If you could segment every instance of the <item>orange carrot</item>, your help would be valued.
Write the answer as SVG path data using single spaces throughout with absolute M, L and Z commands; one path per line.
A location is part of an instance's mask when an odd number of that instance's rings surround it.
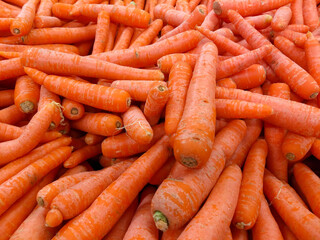
M 93 46 L 92 54 L 96 54 L 99 53 L 104 52 L 105 49 L 107 45 L 108 40 L 109 28 L 110 22 L 110 18 L 109 14 L 105 11 L 101 11 L 98 15 L 97 23 L 97 27 L 94 45 Z
M 65 22 L 61 20 L 58 18 L 50 16 L 35 16 L 34 23 L 35 27 L 38 28 L 48 28 L 57 27 L 61 27 Z
M 252 234 L 253 238 L 259 240 L 268 239 L 283 240 L 283 237 L 276 221 L 272 215 L 267 202 L 263 194 L 260 195 L 261 201 L 261 205 L 258 218 L 257 219 L 256 223 L 252 229 Z
M 117 29 L 117 25 L 112 23 L 110 23 L 109 27 L 108 40 L 106 40 L 107 42 L 106 47 L 104 51 L 104 52 L 111 51 L 113 49 L 114 45 L 115 37 Z
M 147 183 L 155 172 L 161 167 L 170 156 L 169 141 L 169 137 L 165 136 L 160 140 L 143 155 L 132 164 L 121 176 L 105 189 L 86 211 L 84 211 L 81 215 L 70 221 L 63 227 L 53 239 L 56 240 L 69 239 L 75 237 L 74 233 L 76 233 L 78 239 L 88 239 L 101 238 L 108 233 L 136 197 L 136 196 Z M 79 227 L 83 230 L 80 232 L 77 230 Z M 89 222 L 84 219 L 93 219 Z M 131 190 L 129 195 L 127 189 Z M 137 174 L 137 169 L 139 169 L 139 174 Z M 102 207 L 105 211 L 100 211 Z M 126 185 L 126 189 L 122 187 Z M 116 191 L 116 195 L 112 194 Z
M 157 62 L 157 64 L 160 69 L 163 73 L 165 73 L 169 74 L 170 71 L 173 65 L 179 61 L 188 63 L 192 68 L 195 66 L 196 61 L 198 57 L 198 54 L 193 54 L 185 53 L 181 54 L 177 53 L 178 54 L 172 54 L 166 55 L 160 58 Z
M 114 46 L 113 50 L 117 50 L 126 49 L 129 47 L 134 30 L 132 27 L 122 27 L 124 28 L 120 35 L 118 31 L 118 34 L 117 39 Z
M 272 29 L 275 31 L 281 31 L 285 29 L 288 25 L 290 21 L 292 16 L 292 12 L 290 8 L 291 7 L 284 6 L 282 7 L 281 7 L 276 11 L 275 15 L 272 20 L 271 25 Z
M 102 142 L 105 138 L 104 136 L 94 134 L 90 133 L 87 133 L 84 140 L 87 145 L 95 145 Z
M 162 183 L 159 187 L 152 201 L 152 211 L 156 216 L 155 221 L 158 228 L 163 231 L 180 228 L 186 224 L 197 212 L 203 202 L 207 197 L 215 184 L 225 165 L 225 161 L 231 156 L 241 141 L 245 134 L 246 128 L 244 121 L 240 120 L 235 120 L 231 122 L 217 134 L 211 154 L 209 159 L 202 168 L 192 169 L 186 168 L 179 163 L 175 163 L 169 175 Z M 179 196 L 179 203 L 176 202 L 177 193 Z
M 303 0 L 293 0 L 291 4 L 292 15 L 291 24 L 304 24 L 303 7 Z
M 272 208 L 271 209 L 272 214 L 276 221 L 279 227 L 283 237 L 286 240 L 297 240 L 297 239 L 290 229 L 288 227 L 283 221 L 276 211 Z
M 257 64 L 254 64 L 249 67 L 234 75 L 229 77 L 236 83 L 238 89 L 248 89 L 253 88 L 259 86 L 265 81 L 266 77 L 266 72 L 265 68 L 261 65 Z
M 307 137 L 303 136 L 290 132 L 288 132 L 286 136 L 285 136 L 281 147 L 283 155 L 284 156 L 290 161 L 294 161 L 295 162 L 301 160 L 308 152 L 313 144 L 315 140 L 315 137 Z
M 262 29 L 266 28 L 270 25 L 273 20 L 273 17 L 271 15 L 265 14 L 263 14 L 261 15 L 249 17 L 246 17 L 245 20 L 246 20 L 253 26 L 257 29 Z
M 96 144 L 98 145 L 91 145 L 85 146 L 73 152 L 69 158 L 64 162 L 63 166 L 66 168 L 72 168 L 83 162 L 100 154 L 101 154 L 101 144 Z
M 2 123 L 11 124 L 15 124 L 25 119 L 26 115 L 26 114 L 21 112 L 15 105 L 12 105 L 8 107 L 0 110 L 0 122 Z
M 78 120 L 83 117 L 84 113 L 85 110 L 83 105 L 79 103 L 69 99 L 65 98 L 62 102 L 62 106 L 63 114 L 67 119 L 72 120 Z
M 195 68 L 188 91 L 185 106 L 186 106 L 177 130 L 177 134 L 174 140 L 174 153 L 177 160 L 184 165 L 190 167 L 199 167 L 207 161 L 210 155 L 214 139 L 215 123 L 216 114 L 215 111 L 214 94 L 216 75 L 217 51 L 216 45 L 209 43 L 203 47 Z
M 37 11 L 35 19 L 37 17 L 46 16 L 50 16 L 52 15 L 52 11 L 51 10 L 54 3 L 56 3 L 56 0 L 44 0 L 40 1 Z
M 2 31 L 11 29 L 10 28 L 10 26 L 14 19 L 12 18 L 0 18 L 0 30 Z
M 22 66 L 20 60 L 20 58 L 11 58 L 13 59 L 4 60 L 0 61 L 0 81 L 12 78 L 15 78 L 24 75 L 23 67 Z
M 303 13 L 304 23 L 308 26 L 310 27 L 310 31 L 314 31 L 319 25 L 319 19 L 317 7 L 317 1 L 315 0 L 304 0 L 303 3 Z
M 229 228 L 236 205 L 242 177 L 241 170 L 237 165 L 233 165 L 226 168 L 222 173 L 208 198 L 201 209 L 186 227 L 177 240 L 203 239 L 208 238 L 225 239 L 230 228 Z
M 124 161 L 128 161 L 132 162 L 136 160 L 137 159 L 139 158 L 137 157 L 121 158 L 110 158 L 103 156 L 101 156 L 99 160 L 99 163 L 102 167 L 106 168 L 112 166 L 116 164 Z
M 64 44 L 54 44 L 36 45 L 16 45 L 4 44 L 0 44 L 0 49 L 1 51 L 10 52 L 21 52 L 25 51 L 25 50 L 33 47 L 49 49 L 57 51 L 66 52 L 72 52 L 78 54 L 79 54 L 79 51 L 76 46 Z
M 267 170 L 265 170 L 264 181 L 264 192 L 270 203 L 281 217 L 289 228 L 295 234 L 298 239 L 318 239 L 320 236 L 320 219 L 318 218 L 305 207 L 296 197 L 293 193 L 289 185 L 279 180 L 275 177 Z M 300 224 L 302 218 L 304 224 Z
M 313 156 L 314 156 L 318 159 L 320 159 L 320 139 L 317 138 L 314 142 L 311 148 L 311 152 Z
M 120 134 L 116 136 L 114 136 L 107 138 L 103 141 L 101 146 L 103 155 L 110 158 L 127 157 L 140 153 L 147 151 L 150 147 L 164 135 L 165 135 L 164 128 L 164 124 L 162 123 L 153 127 L 153 138 L 150 144 L 144 145 L 142 145 L 138 143 L 132 139 L 125 133 Z
M 180 235 L 184 229 L 184 227 L 181 227 L 181 228 L 170 230 L 168 230 L 162 233 L 162 237 L 161 240 L 177 240 Z
M 188 1 L 186 0 L 176 0 L 176 4 L 175 9 L 179 11 L 184 12 L 188 14 L 191 12 L 189 6 Z
M 320 75 L 319 77 L 320 71 L 319 72 L 320 60 L 319 62 L 320 53 L 319 55 L 320 47 L 319 42 L 314 38 L 312 34 L 308 33 L 307 36 L 308 38 L 304 46 L 306 59 L 308 70 L 311 76 L 316 80 L 319 85 L 320 81 Z
M 73 168 L 67 169 L 63 169 L 66 171 L 59 177 L 63 178 L 61 177 L 69 176 L 79 173 L 88 171 L 92 171 L 93 169 L 89 163 L 88 162 L 84 162 L 84 163 L 77 166 Z
M 274 35 L 277 36 L 282 36 L 286 38 L 295 43 L 296 46 L 303 48 L 305 43 L 307 39 L 306 34 L 297 32 L 294 31 L 289 29 L 285 29 L 285 30 L 279 32 L 275 32 Z
M 208 13 L 203 22 L 200 26 L 211 31 L 217 30 L 217 28 L 219 28 L 220 21 L 218 17 L 214 12 L 215 11 L 209 11 L 209 9 L 208 9 Z M 208 6 L 206 7 L 208 8 Z
M 14 90 L 1 90 L 0 93 L 0 108 L 8 107 L 9 106 L 13 104 L 14 104 Z
M 218 84 L 216 85 L 220 87 L 233 88 L 237 88 L 237 86 L 235 82 L 230 78 L 225 78 L 223 79 L 217 80 L 216 84 Z
M 170 157 L 166 163 L 158 170 L 150 180 L 149 183 L 153 185 L 157 185 L 159 186 L 168 176 L 175 162 L 175 158 L 174 157 Z
M 241 230 L 237 228 L 232 225 L 231 224 L 231 228 L 232 236 L 233 240 L 248 240 L 248 231 L 244 230 Z
M 287 29 L 288 29 L 298 32 L 303 33 L 307 33 L 309 30 L 310 29 L 309 26 L 301 24 L 291 24 L 289 25 L 288 25 Z

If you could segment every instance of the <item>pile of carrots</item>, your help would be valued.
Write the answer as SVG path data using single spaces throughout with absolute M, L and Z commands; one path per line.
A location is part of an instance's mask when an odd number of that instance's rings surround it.
M 320 0 L 42 0 L 0 0 L 0 240 L 232 240 L 320 240 Z

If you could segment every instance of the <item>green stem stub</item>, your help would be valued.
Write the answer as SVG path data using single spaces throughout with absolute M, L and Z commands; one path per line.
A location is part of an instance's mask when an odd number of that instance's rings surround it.
M 168 226 L 169 224 L 167 218 L 159 211 L 155 211 L 153 215 L 153 218 L 155 222 L 157 228 L 162 231 L 164 232 L 164 231 L 168 230 Z

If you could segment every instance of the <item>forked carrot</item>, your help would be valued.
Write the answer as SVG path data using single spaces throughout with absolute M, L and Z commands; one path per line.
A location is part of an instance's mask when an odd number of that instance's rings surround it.
M 72 120 L 78 120 L 84 116 L 85 110 L 83 105 L 75 101 L 65 98 L 62 102 L 62 108 L 63 114 L 67 119 Z
M 1 90 L 0 93 L 0 108 L 8 107 L 9 106 L 13 104 L 14 104 L 14 90 Z
M 98 145 L 91 145 L 85 146 L 73 152 L 69 158 L 63 163 L 63 166 L 66 168 L 72 168 L 89 159 L 101 154 L 101 144 L 96 144 Z
M 96 54 L 99 53 L 104 52 L 106 47 L 108 43 L 108 38 L 110 22 L 110 18 L 109 14 L 105 11 L 101 11 L 98 15 L 97 23 L 97 27 L 95 39 L 93 47 L 92 54 Z
M 285 29 L 289 24 L 292 16 L 292 12 L 290 7 L 284 6 L 282 7 L 281 7 L 276 11 L 275 15 L 272 20 L 271 25 L 272 29 L 275 31 L 281 31 Z

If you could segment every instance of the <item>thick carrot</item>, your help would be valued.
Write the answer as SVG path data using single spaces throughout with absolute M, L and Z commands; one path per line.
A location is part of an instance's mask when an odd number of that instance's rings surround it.
M 248 89 L 260 86 L 266 79 L 266 71 L 264 67 L 262 65 L 258 64 L 254 64 L 249 67 L 229 77 L 235 82 L 235 83 L 238 89 Z
M 94 107 L 115 112 L 123 112 L 127 110 L 131 104 L 130 95 L 125 91 L 112 88 L 100 85 L 82 82 L 69 78 L 52 75 L 48 75 L 44 73 L 31 68 L 25 68 L 29 76 L 36 82 L 44 85 L 48 90 L 72 100 Z M 96 93 L 98 92 L 103 95 L 97 96 L 93 99 L 90 93 Z M 86 94 L 82 94 L 85 88 Z
M 0 215 L 4 212 L 16 201 L 26 193 L 30 189 L 42 178 L 49 172 L 53 169 L 60 165 L 71 153 L 71 147 L 61 147 L 49 153 L 47 156 L 39 159 L 25 168 L 17 174 L 9 179 L 5 182 L 0 185 L 0 193 L 2 201 L 0 205 Z
M 16 139 L 9 141 L 0 143 L 0 150 L 1 154 L 0 161 L 0 166 L 24 155 L 33 149 L 40 141 L 44 134 L 48 128 L 56 106 L 53 104 L 49 104 L 39 111 L 31 120 L 21 135 Z
M 101 238 L 108 233 L 117 221 L 133 201 L 138 193 L 147 183 L 155 172 L 163 165 L 170 155 L 169 141 L 169 137 L 165 136 L 160 140 L 143 155 L 132 164 L 121 176 L 105 189 L 86 211 L 84 211 L 81 215 L 70 221 L 63 227 L 53 239 L 53 240 L 74 238 L 76 233 L 76 238 L 80 240 L 88 239 Z M 81 232 L 77 231 L 79 227 L 83 230 Z M 130 189 L 130 194 L 128 194 L 128 189 Z M 90 222 L 85 219 L 91 219 Z M 115 191 L 117 195 L 113 195 Z M 104 212 L 100 210 L 104 208 Z M 137 171 L 139 168 L 139 175 Z
M 304 24 L 303 7 L 303 0 L 293 0 L 291 4 L 292 15 L 291 24 Z
M 298 185 L 301 189 L 309 204 L 312 211 L 315 215 L 319 217 L 320 215 L 320 210 L 319 206 L 320 206 L 319 190 L 320 180 L 319 178 L 309 167 L 302 163 L 296 163 L 293 168 L 293 171 L 295 179 L 296 180 Z
M 0 240 L 8 240 L 11 236 L 31 212 L 36 205 L 36 200 L 35 200 L 37 192 L 43 187 L 48 184 L 53 180 L 57 173 L 58 169 L 54 169 L 27 193 L 10 207 L 5 213 L 0 216 L 0 223 L 1 233 Z
M 49 240 L 58 232 L 58 228 L 51 228 L 45 225 L 45 217 L 48 211 L 48 209 L 37 206 L 33 211 L 25 220 L 11 237 L 10 239 L 15 240 L 27 240 L 38 239 Z
M 0 108 L 8 107 L 9 106 L 13 104 L 14 104 L 14 90 L 1 90 L 0 93 Z
M 164 126 L 163 122 L 153 127 L 153 138 L 150 144 L 144 145 L 142 145 L 138 143 L 131 138 L 125 133 L 120 134 L 116 136 L 114 136 L 107 138 L 103 141 L 101 146 L 103 155 L 110 158 L 127 157 L 140 153 L 147 151 L 150 147 L 164 135 L 165 135 Z
M 311 99 L 316 97 L 319 90 L 319 86 L 315 84 L 315 81 L 309 74 L 274 47 L 272 47 L 271 53 L 264 58 L 270 65 L 281 80 L 289 85 L 293 91 L 297 93 L 302 97 L 306 99 Z M 247 41 L 249 44 L 256 48 L 270 43 L 256 30 L 240 16 L 237 12 L 230 10 L 229 13 L 229 17 L 230 21 L 234 24 L 236 28 L 242 35 Z M 284 30 L 287 31 L 292 31 L 290 30 Z
M 236 10 L 240 14 L 243 16 L 248 16 L 261 14 L 270 10 L 277 9 L 280 7 L 285 5 L 291 2 L 293 0 L 268 0 L 262 3 L 263 2 L 259 2 L 252 0 L 216 0 L 213 4 L 213 8 L 215 12 L 219 17 L 226 18 L 228 13 L 228 10 Z
M 127 209 L 118 221 L 113 227 L 110 231 L 103 239 L 104 240 L 114 240 L 123 239 L 124 236 L 128 228 L 135 213 L 136 209 L 138 205 L 138 199 L 136 198 Z
M 307 136 L 319 136 L 319 132 L 320 124 L 313 120 L 318 118 L 320 114 L 320 110 L 314 107 L 304 104 L 279 98 L 252 93 L 241 90 L 235 89 L 231 89 L 216 87 L 216 97 L 219 98 L 232 99 L 236 99 L 243 100 L 251 102 L 267 104 L 273 108 L 274 114 L 269 117 L 265 118 L 264 120 L 279 127 L 285 128 L 293 132 Z M 294 114 L 298 112 L 301 114 Z
M 281 217 L 289 228 L 295 234 L 298 239 L 320 239 L 320 219 L 307 209 L 296 197 L 293 193 L 288 184 L 283 182 L 279 180 L 269 172 L 270 171 L 265 170 L 264 181 L 264 192 L 270 203 Z
M 288 161 L 283 155 L 281 150 L 281 146 L 286 133 L 286 130 L 282 128 L 279 128 L 265 122 L 264 129 L 264 136 L 266 141 L 268 145 L 267 168 L 279 179 L 288 182 Z M 268 95 L 285 99 L 290 99 L 290 90 L 287 84 L 283 83 L 275 83 L 270 85 L 268 92 Z
M 289 131 L 285 137 L 284 137 L 281 148 L 283 156 L 284 156 L 290 161 L 296 162 L 297 161 L 301 160 L 308 152 L 311 148 L 316 138 L 315 137 L 311 137 L 301 136 L 301 135 L 290 132 Z
M 139 47 L 134 49 L 130 49 L 120 50 L 97 54 L 91 57 L 126 66 L 139 67 L 150 66 L 156 63 L 159 58 L 166 55 L 173 53 L 185 52 L 194 48 L 198 43 L 201 39 L 201 34 L 195 30 L 192 30 L 181 33 L 169 38 L 151 45 Z
M 165 179 L 159 187 L 152 202 L 152 210 L 157 227 L 163 231 L 180 228 L 188 222 L 196 213 L 205 199 L 206 199 L 221 173 L 224 168 L 226 159 L 230 158 L 233 153 L 241 141 L 245 134 L 246 128 L 244 121 L 240 120 L 233 120 L 226 127 L 219 131 L 216 137 L 211 155 L 209 159 L 202 168 L 196 169 L 191 169 L 183 167 L 180 163 L 175 163 L 167 179 Z M 179 195 L 179 202 L 176 201 L 176 196 Z
M 51 11 L 53 4 L 57 2 L 56 0 L 44 0 L 40 1 L 36 14 L 36 17 L 46 16 L 50 16 L 52 15 L 52 11 Z
M 98 145 L 91 145 L 85 146 L 73 152 L 69 158 L 64 162 L 63 166 L 66 168 L 72 168 L 89 159 L 101 154 L 101 144 L 96 144 Z
M 310 27 L 310 31 L 314 31 L 319 25 L 319 19 L 317 7 L 317 1 L 315 0 L 304 0 L 303 3 L 303 12 L 304 24 Z
M 97 198 L 102 191 L 106 188 L 122 174 L 133 162 L 128 161 L 124 161 L 108 168 L 106 168 L 100 171 L 96 172 L 91 176 L 87 178 L 59 193 L 52 201 L 50 205 L 50 210 L 46 218 L 46 222 L 48 226 L 53 227 L 60 225 L 62 221 L 55 221 L 55 215 L 57 214 L 62 216 L 62 220 L 70 219 L 76 216 L 82 212 L 90 206 L 93 201 Z
M 20 111 L 15 105 L 12 105 L 8 107 L 0 110 L 0 122 L 2 123 L 11 124 L 15 124 L 25 119 L 26 115 L 26 114 Z
M 150 90 L 147 97 L 145 104 L 143 113 L 150 124 L 152 126 L 158 123 L 159 120 L 167 102 L 169 97 L 169 91 L 166 85 L 166 83 L 162 82 L 162 83 L 154 85 Z
M 20 62 L 20 58 L 11 58 L 13 59 L 4 60 L 0 61 L 0 81 L 12 78 L 15 78 L 24 75 L 23 67 L 22 66 Z
M 258 218 L 257 219 L 256 223 L 252 229 L 252 235 L 254 239 L 261 240 L 267 239 L 282 240 L 284 239 L 282 235 L 278 225 L 271 212 L 269 208 L 268 203 L 265 198 L 263 194 L 260 195 L 261 201 L 261 205 Z
M 138 69 L 121 66 L 106 62 L 97 59 L 81 57 L 77 55 L 64 53 L 43 49 L 29 49 L 25 51 L 21 59 L 23 65 L 26 67 L 36 68 L 42 71 L 50 73 L 68 75 L 74 75 L 90 77 L 113 79 L 133 79 L 142 80 L 146 79 L 155 80 L 163 80 L 164 76 L 160 71 L 154 70 L 148 70 Z M 60 65 L 56 62 L 61 60 Z
M 105 11 L 101 11 L 98 15 L 97 23 L 97 27 L 95 39 L 93 47 L 92 54 L 96 54 L 99 53 L 104 52 L 105 49 L 107 45 L 108 39 L 109 30 L 110 22 L 110 18 L 109 14 Z
M 187 93 L 188 88 L 192 75 L 192 70 L 191 66 L 187 63 L 181 62 L 176 62 L 171 69 L 169 77 L 168 90 L 169 88 L 169 98 L 166 106 L 165 119 L 165 130 L 167 135 L 170 135 L 176 132 L 178 125 L 183 114 L 183 110 L 184 110 Z
M 185 107 L 182 117 L 177 130 L 177 134 L 174 139 L 174 153 L 177 161 L 188 167 L 199 167 L 207 161 L 210 155 L 214 139 L 215 123 L 216 114 L 215 111 L 214 94 L 216 76 L 217 52 L 216 45 L 209 43 L 204 46 L 197 62 L 195 68 L 190 84 L 187 95 Z
M 320 46 L 318 41 L 314 38 L 312 34 L 308 33 L 307 36 L 308 38 L 304 46 L 306 59 L 308 70 L 311 76 L 316 80 L 319 85 L 320 82 L 320 73 L 319 69 L 320 63 L 319 57 L 320 59 Z
M 236 206 L 239 193 L 242 175 L 241 170 L 237 165 L 233 165 L 226 168 L 222 173 L 208 198 L 201 209 L 186 227 L 177 240 L 205 239 L 208 238 L 225 239 L 230 228 L 229 228 Z
M 241 230 L 232 225 L 230 226 L 233 240 L 248 240 L 248 231 L 244 230 Z
M 131 41 L 132 35 L 133 37 L 134 29 L 131 27 L 122 27 L 124 28 L 120 35 L 118 31 L 118 37 L 115 43 L 113 50 L 117 50 L 126 49 L 129 47 Z
M 244 165 L 243 174 L 243 179 L 242 179 L 239 197 L 237 205 L 232 222 L 237 228 L 247 230 L 252 228 L 255 224 L 257 220 L 259 213 L 261 200 L 261 196 L 263 192 L 263 176 L 268 149 L 266 141 L 263 139 L 258 139 L 253 145 L 250 150 L 247 157 L 246 161 Z
M 281 31 L 285 29 L 289 24 L 292 16 L 292 12 L 290 7 L 284 6 L 282 7 L 280 7 L 276 12 L 272 20 L 271 25 L 272 29 L 275 31 Z
M 90 172 L 84 171 L 86 172 L 82 172 L 63 177 L 63 176 L 57 180 L 45 186 L 37 193 L 37 197 L 36 198 L 39 206 L 49 208 L 50 205 L 53 199 L 60 193 L 78 183 L 95 174 L 95 172 L 91 171 Z
M 78 120 L 84 116 L 85 110 L 83 105 L 82 104 L 72 100 L 65 98 L 62 102 L 62 108 L 63 114 L 67 119 L 72 120 Z

